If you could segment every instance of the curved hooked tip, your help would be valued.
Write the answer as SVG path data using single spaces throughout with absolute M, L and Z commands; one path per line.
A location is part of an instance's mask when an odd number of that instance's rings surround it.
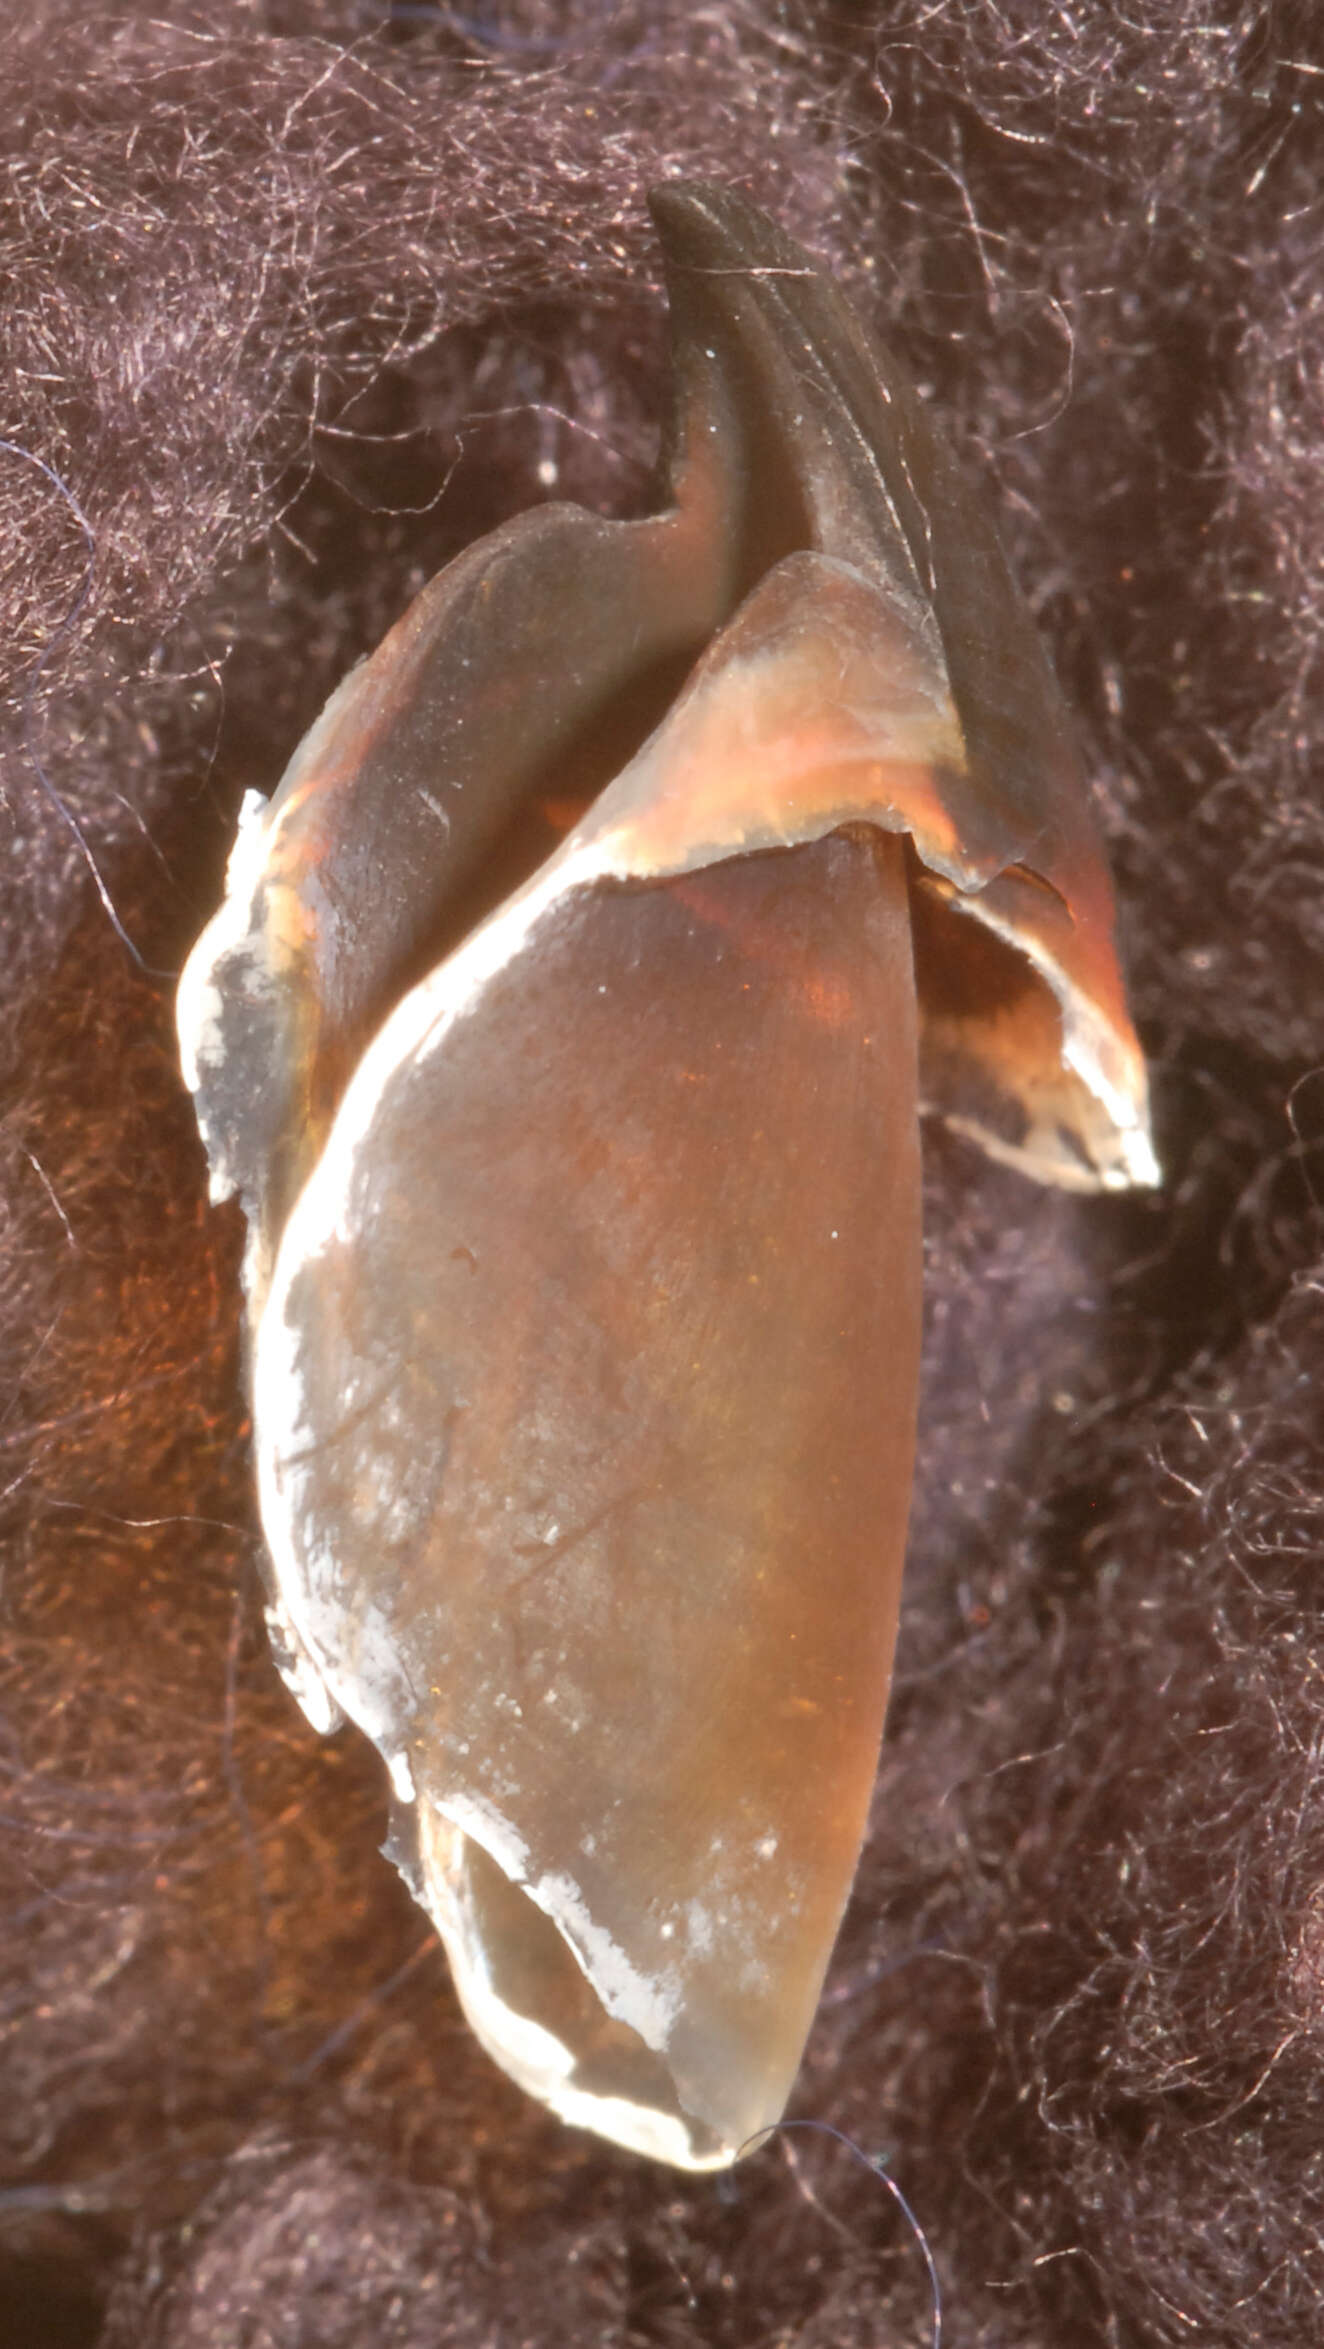
M 720 190 L 669 185 L 654 197 L 671 290 L 678 388 L 666 511 L 634 525 L 551 507 L 498 531 L 446 570 L 327 706 L 265 812 L 249 810 L 220 909 L 180 985 L 180 1036 L 218 1195 L 237 1189 L 247 1210 L 255 1443 L 281 1665 L 317 1726 L 356 1719 L 391 1765 L 396 1858 L 444 1936 L 461 1998 L 480 2039 L 515 2078 L 568 2119 L 687 2168 L 720 2166 L 780 2113 L 793 2081 L 864 1833 L 895 1639 L 918 1385 L 920 1100 L 1041 1179 L 1095 1188 L 1151 1179 L 1143 1071 L 1112 952 L 1112 896 L 1059 697 L 989 526 L 915 393 L 814 266 L 750 205 Z
M 923 1088 L 926 1105 L 1034 1178 L 1073 1189 L 1114 1189 L 1157 1182 L 1144 1062 L 1129 1015 L 1115 949 L 1112 889 L 1070 717 L 1032 618 L 1013 581 L 989 510 L 897 359 L 856 320 L 840 292 L 775 225 L 736 192 L 702 183 L 667 182 L 649 197 L 664 245 L 682 378 L 698 349 L 719 380 L 728 438 L 742 434 L 746 470 L 773 451 L 802 506 L 800 543 L 845 560 L 909 615 L 942 688 L 962 749 L 933 775 L 933 824 L 912 826 L 917 857 L 939 878 L 920 927 Z M 927 842 L 954 834 L 980 869 L 978 880 L 949 875 Z

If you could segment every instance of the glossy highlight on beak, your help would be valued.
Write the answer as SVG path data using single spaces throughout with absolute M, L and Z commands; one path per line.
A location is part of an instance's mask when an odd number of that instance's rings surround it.
M 677 386 L 664 511 L 631 525 L 556 506 L 519 518 L 451 564 L 331 700 L 268 806 L 248 803 L 221 905 L 180 983 L 180 1043 L 218 1198 L 237 1192 L 250 1221 L 247 1285 L 258 1475 L 278 1656 L 316 1726 L 355 1719 L 388 1760 L 396 1803 L 392 1852 L 443 1935 L 465 2012 L 498 2062 L 563 2117 L 684 2168 L 720 2167 L 783 2111 L 861 1848 L 891 1670 L 912 1467 L 920 1325 L 919 1114 L 927 1105 L 1038 1179 L 1096 1190 L 1154 1179 L 1143 1071 L 1112 950 L 1112 898 L 1064 708 L 988 522 L 914 390 L 805 255 L 741 197 L 673 182 L 652 198 L 668 271 Z

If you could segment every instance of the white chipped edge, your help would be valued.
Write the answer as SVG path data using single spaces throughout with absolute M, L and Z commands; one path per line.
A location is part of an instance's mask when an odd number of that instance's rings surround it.
M 311 1727 L 320 1735 L 330 1735 L 341 1725 L 345 1717 L 292 1622 L 282 1601 L 274 1599 L 264 1608 L 269 1648 L 279 1674 Z
M 683 1997 L 673 1973 L 651 1978 L 632 1963 L 607 1930 L 595 1922 L 578 1886 L 567 1873 L 548 1874 L 524 1885 L 529 1898 L 549 1917 L 566 1943 L 607 2014 L 632 2030 L 654 2052 L 664 2055 Z
M 274 853 L 286 824 L 299 812 L 300 796 L 291 786 L 315 767 L 318 752 L 358 688 L 365 663 L 359 659 L 346 673 L 294 750 L 270 798 L 251 788 L 244 792 L 238 813 L 237 832 L 228 858 L 223 900 L 195 943 L 182 972 L 176 994 L 176 1026 L 184 1081 L 196 1102 L 205 1081 L 205 1065 L 218 1043 L 224 999 L 215 975 L 229 953 L 244 947 L 269 964 L 266 938 L 254 920 L 258 892 L 270 876 Z M 237 1176 L 213 1160 L 211 1166 L 211 1195 L 214 1203 L 230 1197 L 237 1186 Z
M 281 975 L 272 966 L 270 939 L 255 917 L 260 893 L 270 874 L 274 842 L 280 830 L 283 811 L 254 789 L 244 793 L 226 872 L 225 893 L 218 908 L 198 938 L 184 966 L 176 991 L 175 1018 L 182 1074 L 191 1096 L 208 1163 L 208 1197 L 217 1206 L 241 1191 L 243 1178 L 228 1152 L 224 1135 L 205 1108 L 208 1070 L 222 1060 L 226 992 L 222 975 L 231 956 L 244 950 L 265 974 L 267 985 L 274 991 Z M 244 1200 L 247 1228 L 240 1279 L 251 1312 L 266 1287 L 268 1241 L 251 1200 Z
M 594 2094 L 574 2085 L 575 2054 L 551 2031 L 503 2001 L 496 1988 L 483 1938 L 450 1869 L 429 1864 L 430 1840 L 425 1831 L 419 1840 L 428 1911 L 442 1936 L 462 2010 L 478 2041 L 518 2086 L 567 2124 L 582 2127 L 635 2153 L 696 2174 L 729 2167 L 741 2148 L 724 2144 L 708 2155 L 697 2153 L 683 2118 L 624 2098 Z M 478 1843 L 508 1879 L 548 1915 L 606 2011 L 633 2029 L 645 2044 L 660 2053 L 680 1999 L 677 1991 L 661 1992 L 632 1966 L 607 1933 L 592 1924 L 576 1886 L 565 1876 L 529 1880 L 527 1846 L 493 1806 L 480 1800 L 456 1796 L 434 1807 L 463 1841 Z M 580 1944 L 580 1934 L 587 1938 L 593 1957 Z
M 205 1081 L 205 1062 L 216 1054 L 224 1002 L 215 978 L 218 967 L 229 953 L 246 945 L 259 945 L 253 923 L 253 904 L 269 864 L 271 838 L 270 801 L 251 789 L 244 794 L 238 814 L 238 826 L 226 868 L 225 893 L 219 907 L 198 938 L 181 973 L 176 996 L 176 1025 L 184 1083 L 196 1100 Z M 211 1198 L 215 1202 L 230 1196 L 236 1184 L 228 1169 L 213 1162 L 210 1175 Z
M 1055 1188 L 1113 1192 L 1160 1186 L 1163 1174 L 1153 1147 L 1148 1110 L 1148 1091 L 1141 1062 L 1141 1089 L 1138 1099 L 1128 1080 L 1116 1034 L 1051 953 L 998 914 L 980 893 L 952 893 L 945 902 L 1003 939 L 1044 981 L 1058 1004 L 1062 1020 L 1061 1057 L 1109 1118 L 1115 1156 L 1096 1160 L 1093 1170 L 1074 1179 L 1065 1164 L 1055 1169 L 1052 1181 Z M 945 1118 L 954 1129 L 969 1133 L 988 1155 L 1034 1178 L 1034 1161 L 970 1119 Z

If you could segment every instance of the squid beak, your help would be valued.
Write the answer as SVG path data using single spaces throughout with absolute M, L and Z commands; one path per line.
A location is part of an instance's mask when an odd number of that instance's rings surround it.
M 395 1855 L 444 1937 L 465 2012 L 499 2063 L 562 2116 L 687 2169 L 722 2166 L 780 2113 L 791 2089 L 862 1842 L 891 1672 L 913 1453 L 920 1321 L 919 1113 L 922 1099 L 1040 1179 L 1098 1189 L 1151 1178 L 1143 1070 L 1112 954 L 1112 899 L 1060 701 L 990 530 L 919 400 L 825 279 L 753 208 L 720 190 L 669 186 L 654 198 L 671 284 L 679 386 L 665 512 L 633 526 L 553 508 L 509 526 L 444 572 L 317 722 L 270 807 L 241 834 L 226 898 L 181 984 L 181 1039 L 218 1190 L 247 1206 L 256 1450 L 276 1628 L 310 1718 L 357 1720 L 391 1766 Z M 585 809 L 556 849 L 530 836 L 528 813 L 563 795 Z

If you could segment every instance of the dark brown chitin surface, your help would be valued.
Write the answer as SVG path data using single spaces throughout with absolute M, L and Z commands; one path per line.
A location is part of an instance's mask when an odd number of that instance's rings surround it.
M 561 899 L 442 1040 L 399 1068 L 348 1171 L 337 1234 L 290 1279 L 285 1302 L 300 1420 L 318 1432 L 278 1465 L 296 1558 L 293 1612 L 324 1652 L 338 1650 L 374 1690 L 427 1800 L 476 1805 L 516 1838 L 530 1882 L 564 1882 L 618 1976 L 668 2060 L 681 2106 L 732 2144 L 780 2109 L 796 2066 L 863 1834 L 890 1670 L 910 1479 L 919 1317 L 919 1197 L 913 976 L 902 845 L 863 830 L 640 887 L 604 882 Z

